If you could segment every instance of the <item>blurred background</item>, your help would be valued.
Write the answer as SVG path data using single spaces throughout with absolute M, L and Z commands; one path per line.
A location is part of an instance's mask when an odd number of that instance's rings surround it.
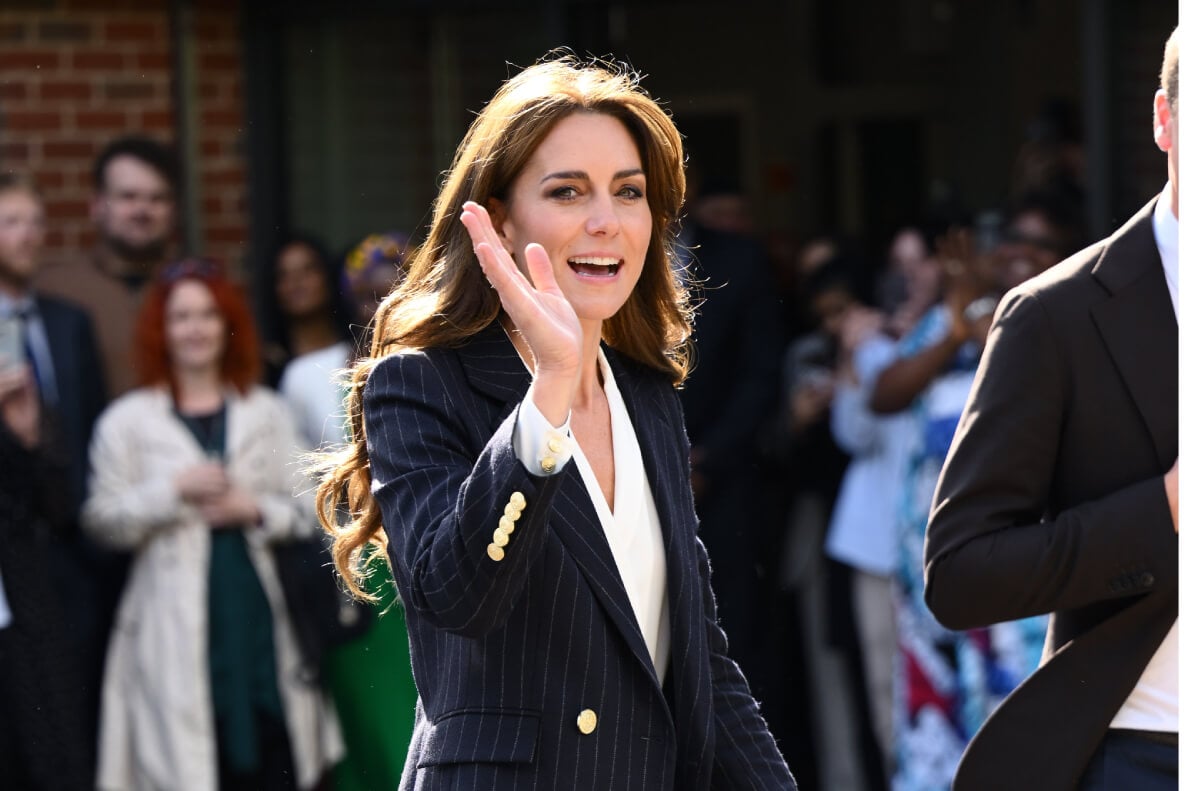
M 693 182 L 719 182 L 743 196 L 751 232 L 768 244 L 781 281 L 798 243 L 821 231 L 854 234 L 879 251 L 894 228 L 935 202 L 956 201 L 973 212 L 1004 204 L 1013 189 L 1013 162 L 1031 144 L 1070 146 L 1085 181 L 1089 238 L 1105 234 L 1162 186 L 1162 167 L 1150 136 L 1150 105 L 1163 40 L 1176 21 L 1176 3 L 1160 0 L 863 0 L 856 2 L 535 0 L 485 3 L 474 0 L 360 0 L 348 4 L 308 0 L 1 0 L 0 5 L 0 168 L 32 171 L 48 197 L 48 259 L 91 246 L 87 207 L 92 159 L 106 141 L 124 132 L 142 131 L 177 144 L 185 163 L 181 199 L 181 246 L 225 259 L 253 280 L 288 228 L 305 228 L 341 251 L 381 226 L 421 237 L 438 181 L 471 117 L 502 78 L 556 46 L 625 59 L 645 74 L 648 90 L 667 103 L 685 134 Z

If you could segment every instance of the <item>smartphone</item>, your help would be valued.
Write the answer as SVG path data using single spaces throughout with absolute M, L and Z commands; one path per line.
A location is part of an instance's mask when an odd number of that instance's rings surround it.
M 23 322 L 19 316 L 8 316 L 0 318 L 0 371 L 6 371 L 21 366 L 25 361 L 23 332 L 24 332 Z

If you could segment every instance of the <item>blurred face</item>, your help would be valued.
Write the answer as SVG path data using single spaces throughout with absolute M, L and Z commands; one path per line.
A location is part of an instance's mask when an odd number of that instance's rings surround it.
M 281 311 L 285 317 L 292 318 L 309 316 L 328 308 L 329 296 L 324 271 L 316 253 L 309 245 L 295 243 L 284 248 L 278 257 L 276 269 L 276 292 Z
M 137 264 L 149 265 L 158 262 L 165 256 L 174 220 L 174 205 L 170 185 L 153 167 L 131 156 L 118 156 L 108 163 L 105 171 L 103 189 L 93 198 L 92 215 L 103 241 L 118 257 Z
M 219 368 L 225 348 L 225 322 L 211 291 L 203 282 L 192 279 L 184 279 L 175 286 L 168 296 L 165 309 L 165 325 L 168 354 L 173 368 L 178 372 L 207 372 Z
M 19 290 L 27 288 L 34 275 L 44 238 L 44 213 L 41 203 L 34 195 L 23 189 L 11 189 L 0 194 L 0 280 Z
M 546 249 L 554 269 L 556 281 L 583 324 L 609 319 L 627 301 L 643 269 L 652 231 L 652 218 L 646 195 L 646 176 L 635 141 L 622 123 L 610 115 L 578 112 L 564 119 L 552 129 L 513 184 L 506 202 L 489 201 L 493 220 L 503 241 L 523 272 L 529 276 L 523 253 L 527 243 L 538 242 Z
M 823 332 L 833 338 L 839 337 L 844 322 L 851 308 L 855 306 L 856 302 L 852 294 L 840 288 L 831 288 L 814 295 L 812 302 L 812 308 Z
M 1004 240 L 996 249 L 996 277 L 1000 288 L 1006 291 L 1053 266 L 1062 259 L 1057 231 L 1041 213 L 1036 211 L 1026 211 L 1016 216 L 1010 224 Z

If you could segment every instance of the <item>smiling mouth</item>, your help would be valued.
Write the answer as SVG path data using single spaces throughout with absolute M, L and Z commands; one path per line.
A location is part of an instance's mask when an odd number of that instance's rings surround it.
M 611 257 L 580 256 L 569 258 L 567 262 L 571 269 L 578 274 L 590 277 L 612 277 L 616 275 L 622 264 L 622 259 Z

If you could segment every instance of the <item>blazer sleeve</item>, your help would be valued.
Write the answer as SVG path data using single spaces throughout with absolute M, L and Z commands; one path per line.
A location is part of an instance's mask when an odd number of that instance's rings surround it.
M 1147 592 L 1153 588 L 1178 584 L 1178 546 L 1161 477 L 1141 481 L 1048 516 L 1057 464 L 1058 445 L 1069 395 L 1068 366 L 1047 309 L 1036 293 L 1009 292 L 999 307 L 984 356 L 935 493 L 925 544 L 925 600 L 936 617 L 950 629 L 965 629 Z M 1114 584 L 1129 577 L 1131 568 L 1138 570 L 1136 586 Z
M 467 637 L 479 638 L 501 627 L 524 591 L 531 568 L 544 546 L 550 507 L 563 475 L 532 476 L 517 459 L 513 446 L 516 409 L 504 416 L 497 426 L 490 426 L 488 404 L 467 385 L 456 357 L 450 352 L 435 350 L 385 357 L 371 373 L 364 392 L 363 409 L 373 493 L 380 508 L 393 572 L 406 608 L 417 611 L 436 626 Z M 493 560 L 488 551 L 505 510 L 518 491 L 525 501 L 500 560 Z M 487 437 L 482 447 L 472 436 Z
M 82 519 L 84 529 L 102 543 L 118 548 L 129 549 L 136 548 L 158 530 L 191 517 L 199 518 L 197 510 L 182 500 L 171 478 L 157 471 L 145 469 L 139 446 L 139 439 L 147 429 L 136 401 L 117 401 L 102 414 L 96 425 L 90 448 L 89 494 L 83 506 Z

